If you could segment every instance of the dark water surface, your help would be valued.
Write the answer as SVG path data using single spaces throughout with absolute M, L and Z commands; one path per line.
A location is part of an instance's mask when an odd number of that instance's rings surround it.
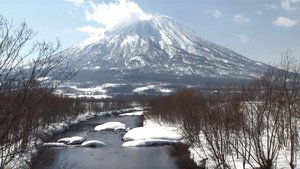
M 56 142 L 59 138 L 74 136 L 82 136 L 89 140 L 93 139 L 102 141 L 106 143 L 106 147 L 96 148 L 83 148 L 79 147 L 67 148 L 46 148 L 41 150 L 37 158 L 34 159 L 32 169 L 178 169 L 176 162 L 176 157 L 170 155 L 170 146 L 149 147 L 129 148 L 125 148 L 121 147 L 123 142 L 121 140 L 122 136 L 122 132 L 112 132 L 108 131 L 98 132 L 93 131 L 94 127 L 105 122 L 116 121 L 121 122 L 132 128 L 142 125 L 142 118 L 138 116 L 125 116 L 123 117 L 98 117 L 92 120 L 85 122 L 73 127 L 68 131 L 51 139 L 48 141 Z

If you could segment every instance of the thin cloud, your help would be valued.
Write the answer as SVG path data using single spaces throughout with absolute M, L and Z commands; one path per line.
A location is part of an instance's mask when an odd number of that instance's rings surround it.
M 268 10 L 274 10 L 279 9 L 279 6 L 276 4 L 265 4 L 265 9 Z
M 85 2 L 87 0 L 64 0 L 67 2 L 71 2 L 75 4 L 77 6 L 82 6 Z
M 263 11 L 261 10 L 257 10 L 254 12 L 258 15 L 262 15 L 263 13 Z
M 296 26 L 298 23 L 298 22 L 299 21 L 295 20 L 285 17 L 279 16 L 281 17 L 278 17 L 274 22 L 273 20 L 273 24 L 277 26 L 286 27 L 288 28 Z
M 240 34 L 239 37 L 240 41 L 245 44 L 246 43 L 250 40 L 249 39 L 246 35 Z
M 239 15 L 235 15 L 233 19 L 234 22 L 241 23 L 247 23 L 251 20 L 242 14 L 237 14 Z
M 82 26 L 84 27 L 80 27 L 76 28 L 77 30 L 88 33 L 92 35 L 96 34 L 100 34 L 100 33 L 104 32 L 105 29 L 100 27 L 101 28 L 99 28 L 92 26 Z
M 289 11 L 294 11 L 298 9 L 298 2 L 300 2 L 300 0 L 282 0 L 281 3 L 281 7 L 286 10 Z
M 205 10 L 205 13 L 209 14 L 214 17 L 216 18 L 220 18 L 223 14 L 220 10 L 216 9 L 212 10 Z

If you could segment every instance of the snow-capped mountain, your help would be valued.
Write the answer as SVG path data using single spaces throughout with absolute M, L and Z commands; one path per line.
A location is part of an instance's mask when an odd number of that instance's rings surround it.
M 204 86 L 210 86 L 221 79 L 229 81 L 232 79 L 248 79 L 257 75 L 265 71 L 268 66 L 262 63 L 251 60 L 238 54 L 233 51 L 219 45 L 210 42 L 183 25 L 168 17 L 164 16 L 154 16 L 150 18 L 123 23 L 107 30 L 92 40 L 85 41 L 80 44 L 62 51 L 62 54 L 67 55 L 69 64 L 79 72 L 74 81 L 96 85 L 107 83 L 138 84 L 136 87 L 142 88 L 140 82 L 146 82 L 148 87 L 150 82 L 155 82 L 154 86 L 159 86 L 162 90 L 166 86 L 182 84 L 190 84 Z M 128 92 L 135 91 L 135 87 L 127 88 Z
M 165 16 L 153 16 L 151 19 L 134 21 L 125 23 L 116 26 L 106 31 L 102 34 L 98 36 L 94 42 L 85 42 L 68 49 L 64 51 L 67 55 L 71 56 L 69 60 L 74 67 L 78 69 L 84 69 L 93 70 L 98 69 L 133 70 L 139 70 L 143 72 L 172 73 L 179 75 L 200 75 L 204 77 L 241 77 L 243 78 L 255 75 L 265 70 L 266 65 L 246 58 L 230 50 L 208 41 L 202 38 L 196 33 L 170 18 Z

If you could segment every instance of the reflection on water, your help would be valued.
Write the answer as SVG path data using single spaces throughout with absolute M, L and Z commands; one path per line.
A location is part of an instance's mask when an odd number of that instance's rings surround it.
M 96 139 L 105 142 L 107 146 L 99 148 L 83 148 L 79 147 L 69 148 L 55 148 L 43 149 L 33 163 L 33 169 L 105 169 L 177 169 L 175 157 L 172 157 L 169 152 L 170 146 L 133 148 L 122 148 L 121 146 L 123 142 L 121 141 L 122 133 L 105 131 L 101 132 L 94 132 L 93 129 L 96 125 L 111 121 L 118 121 L 124 123 L 129 127 L 137 127 L 141 122 L 142 118 L 135 116 L 125 116 L 123 117 L 100 117 L 90 121 L 82 123 L 77 126 L 72 128 L 67 132 L 53 138 L 48 141 L 55 141 L 60 138 L 71 136 L 82 136 L 88 139 L 86 140 Z

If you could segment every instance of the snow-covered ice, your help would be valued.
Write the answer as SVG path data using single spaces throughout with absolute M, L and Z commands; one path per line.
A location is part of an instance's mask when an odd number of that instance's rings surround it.
M 122 144 L 123 147 L 136 147 L 149 146 L 168 145 L 180 142 L 182 138 L 178 132 L 177 128 L 168 126 L 166 125 L 159 124 L 151 120 L 146 120 L 143 127 L 140 127 L 134 128 L 130 130 L 123 136 L 123 140 L 128 141 Z
M 173 140 L 180 140 L 182 137 L 179 133 L 177 128 L 176 127 L 164 126 L 155 122 L 150 120 L 146 120 L 145 123 L 146 124 L 142 127 L 133 128 L 124 135 L 123 139 L 127 141 L 136 140 L 156 139 Z
M 79 144 L 83 143 L 86 139 L 84 137 L 78 136 L 74 136 L 72 137 L 68 137 L 60 139 L 56 142 L 61 143 L 63 143 L 71 145 Z
M 67 138 L 62 138 L 57 141 L 58 143 L 62 143 L 67 144 L 70 142 L 70 137 L 65 137 Z
M 180 142 L 176 140 L 157 139 L 146 139 L 144 140 L 139 140 L 129 141 L 122 144 L 122 147 L 136 147 L 153 146 L 169 145 L 174 144 Z
M 120 122 L 109 122 L 102 124 L 95 127 L 94 130 L 96 131 L 111 130 L 117 131 L 118 130 L 124 130 L 126 129 L 126 125 Z
M 139 116 L 144 115 L 144 111 L 135 111 L 137 112 L 125 113 L 118 115 L 120 116 Z
M 70 145 L 79 144 L 83 143 L 86 139 L 84 137 L 78 136 L 72 136 L 74 137 L 70 137 L 70 141 L 67 143 Z
M 66 147 L 69 145 L 64 144 L 66 143 L 58 142 L 49 142 L 47 143 L 43 143 L 43 146 L 46 147 Z
M 107 145 L 103 142 L 98 140 L 89 140 L 87 141 L 86 141 L 81 144 L 81 147 L 102 147 Z

